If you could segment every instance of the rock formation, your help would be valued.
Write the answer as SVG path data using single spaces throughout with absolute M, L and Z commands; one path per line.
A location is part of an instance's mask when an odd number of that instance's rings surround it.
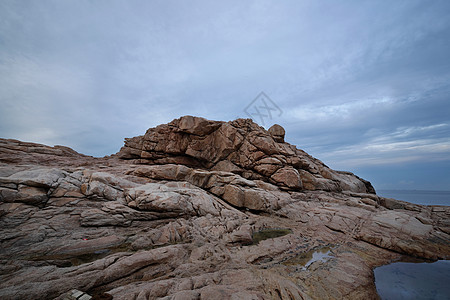
M 115 155 L 102 158 L 89 157 L 62 146 L 51 147 L 14 140 L 0 140 L 0 299 L 70 299 L 76 291 L 100 299 L 377 299 L 372 268 L 408 256 L 433 260 L 450 258 L 450 208 L 445 206 L 422 206 L 377 196 L 371 184 L 351 173 L 332 170 L 320 161 L 284 141 L 285 130 L 276 124 L 267 131 L 248 119 L 221 122 L 187 116 L 150 129 L 142 136 L 126 139 L 124 147 Z M 326 249 L 330 254 L 327 260 L 307 263 L 313 252 Z

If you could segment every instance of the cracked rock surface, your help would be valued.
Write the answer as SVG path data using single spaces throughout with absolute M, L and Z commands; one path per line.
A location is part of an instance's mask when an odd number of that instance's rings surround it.
M 116 154 L 102 158 L 89 157 L 62 146 L 53 147 L 0 138 L 0 299 L 61 299 L 74 289 L 100 299 L 224 299 L 378 299 L 373 281 L 373 268 L 409 256 L 433 260 L 450 258 L 450 208 L 445 206 L 425 206 L 379 197 L 370 183 L 351 173 L 332 170 L 323 163 L 284 141 L 285 130 L 277 124 L 267 131 L 247 118 L 223 123 L 190 116 L 185 116 L 166 124 L 151 128 L 142 136 L 126 139 L 124 147 Z M 306 264 L 316 251 L 330 251 L 327 259 Z

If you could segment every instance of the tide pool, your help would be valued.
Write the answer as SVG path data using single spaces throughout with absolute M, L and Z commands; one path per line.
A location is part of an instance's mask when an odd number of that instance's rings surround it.
M 384 300 L 391 300 L 414 299 L 446 300 L 450 299 L 450 260 L 442 260 L 431 263 L 419 263 L 399 262 L 379 267 L 374 269 L 375 283 L 380 298 Z

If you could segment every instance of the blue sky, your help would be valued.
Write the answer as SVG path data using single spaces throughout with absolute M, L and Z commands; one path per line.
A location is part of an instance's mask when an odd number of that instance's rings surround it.
M 185 115 L 195 115 L 217 120 L 229 120 L 247 116 L 243 110 L 262 90 L 284 111 L 266 122 L 265 127 L 277 122 L 287 129 L 286 140 L 323 161 L 332 168 L 351 171 L 371 181 L 379 189 L 431 189 L 450 190 L 450 26 L 450 2 L 446 1 L 106 1 L 4 1 L 0 1 L 0 136 L 53 145 L 64 144 L 86 154 L 101 156 L 117 152 L 123 143 L 123 138 L 143 134 L 146 129 Z

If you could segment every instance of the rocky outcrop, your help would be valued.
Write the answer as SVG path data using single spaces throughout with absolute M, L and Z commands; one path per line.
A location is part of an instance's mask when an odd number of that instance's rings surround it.
M 377 196 L 370 183 L 348 172 L 333 171 L 318 160 L 284 141 L 284 129 L 277 125 L 266 131 L 251 121 L 241 119 L 230 122 L 218 122 L 187 116 L 148 130 L 144 136 L 126 139 L 125 146 L 114 156 L 99 158 L 85 156 L 65 147 L 53 147 L 11 140 L 0 140 L 0 299 L 67 299 L 75 294 L 100 299 L 376 299 L 372 268 L 408 256 L 428 259 L 450 259 L 450 208 L 443 206 L 422 206 Z M 330 257 L 325 261 L 307 262 L 315 251 L 330 251 Z
M 163 125 L 148 130 L 145 135 L 132 138 L 125 140 L 125 145 L 117 155 L 122 159 L 126 159 L 138 164 L 180 164 L 201 169 L 231 172 L 251 180 L 261 180 L 276 185 L 285 190 L 322 190 L 338 192 L 349 191 L 364 193 L 375 193 L 370 183 L 348 172 L 337 172 L 329 168 L 325 164 L 292 145 L 284 142 L 285 130 L 279 125 L 274 125 L 268 131 L 254 123 L 249 119 L 240 119 L 230 122 L 216 122 L 190 116 L 186 116 Z
M 57 162 L 65 163 L 69 157 L 72 158 L 73 162 L 79 161 L 86 164 L 89 160 L 89 157 L 81 154 L 68 147 L 62 146 L 58 146 L 50 147 L 45 145 L 20 141 L 12 139 L 0 139 L 0 163 L 13 164 L 35 164 L 36 161 L 42 164 L 53 164 Z

